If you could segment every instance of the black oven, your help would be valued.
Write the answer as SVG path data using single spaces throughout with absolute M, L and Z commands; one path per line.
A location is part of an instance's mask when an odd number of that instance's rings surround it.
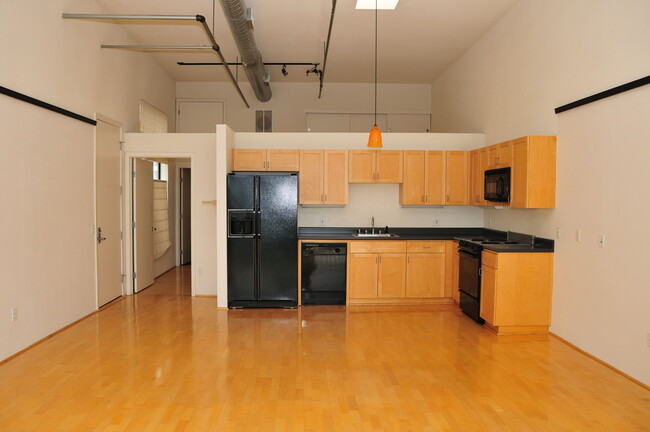
M 511 167 L 497 169 L 489 170 L 485 170 L 484 181 L 484 199 L 493 202 L 510 202 Z
M 482 247 L 478 244 L 466 242 L 462 240 L 459 243 L 459 306 L 464 313 L 477 322 L 482 324 L 485 321 L 480 317 L 481 277 L 481 253 Z

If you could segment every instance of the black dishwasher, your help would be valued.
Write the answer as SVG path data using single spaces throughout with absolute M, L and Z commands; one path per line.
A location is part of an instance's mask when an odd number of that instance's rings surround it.
M 301 258 L 301 277 L 302 305 L 346 305 L 346 263 L 347 247 L 346 243 L 302 243 Z

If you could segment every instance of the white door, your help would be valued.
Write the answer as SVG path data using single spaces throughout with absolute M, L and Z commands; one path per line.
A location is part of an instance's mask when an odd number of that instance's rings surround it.
M 135 271 L 134 282 L 134 288 L 135 292 L 139 292 L 154 283 L 153 248 L 153 163 L 142 159 L 134 159 L 133 172 L 133 200 L 134 216 L 133 225 L 134 251 L 133 255 L 135 259 L 134 266 Z
M 98 306 L 100 307 L 119 297 L 123 294 L 122 279 L 122 264 L 120 232 L 121 228 L 120 217 L 120 150 L 121 128 L 98 119 L 96 127 L 96 194 L 97 274 Z
M 224 102 L 216 100 L 177 100 L 177 117 L 176 130 L 180 133 L 215 133 L 216 129 L 216 124 L 224 124 Z
M 180 202 L 181 210 L 180 214 L 181 260 L 181 265 L 185 265 L 191 262 L 191 169 L 187 168 L 180 168 L 180 180 L 181 184 L 180 191 Z

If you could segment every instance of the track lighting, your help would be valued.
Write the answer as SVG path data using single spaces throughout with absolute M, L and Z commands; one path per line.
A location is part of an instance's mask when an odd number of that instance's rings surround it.
M 288 74 L 287 70 L 286 69 L 286 64 L 282 66 L 281 73 L 284 75 L 282 76 L 287 76 Z
M 310 73 L 313 73 L 319 76 L 319 77 L 322 76 L 323 71 L 318 69 L 317 70 L 317 65 L 314 65 L 312 68 L 307 70 L 306 73 L 307 77 Z

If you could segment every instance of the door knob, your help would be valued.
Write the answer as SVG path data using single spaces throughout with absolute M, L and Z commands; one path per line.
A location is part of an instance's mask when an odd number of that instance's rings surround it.
M 151 230 L 152 231 L 157 231 L 157 228 L 156 227 L 152 227 Z

